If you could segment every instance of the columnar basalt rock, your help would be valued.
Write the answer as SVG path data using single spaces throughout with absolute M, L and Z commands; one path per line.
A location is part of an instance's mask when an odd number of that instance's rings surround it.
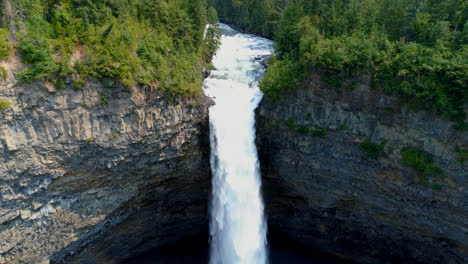
M 362 76 L 345 82 L 349 88 L 333 88 L 321 81 L 323 76 L 318 72 L 311 75 L 298 90 L 291 91 L 281 100 L 275 101 L 265 98 L 257 112 L 257 139 L 262 170 L 265 203 L 270 230 L 285 233 L 291 238 L 313 247 L 365 263 L 468 263 L 468 166 L 457 161 L 456 146 L 466 148 L 468 143 L 468 133 L 453 129 L 452 123 L 424 110 L 410 110 L 396 98 L 388 96 L 370 87 L 370 76 Z M 417 171 L 402 165 L 400 149 L 407 146 L 416 147 L 434 155 L 434 164 L 444 169 L 444 175 L 437 180 L 439 185 L 427 186 L 420 181 Z M 359 144 L 367 139 L 376 142 L 385 142 L 386 157 L 381 157 L 377 160 L 369 157 Z M 312 128 L 322 132 L 325 127 L 328 133 L 311 133 Z
M 171 104 L 158 91 L 140 87 L 130 89 L 116 88 L 104 88 L 99 82 L 91 81 L 76 92 L 69 87 L 59 91 L 47 83 L 20 84 L 15 81 L 14 74 L 19 66 L 12 62 L 13 57 L 2 63 L 8 71 L 8 79 L 0 85 L 0 98 L 11 101 L 11 107 L 0 113 L 0 263 L 115 263 L 135 254 L 203 230 L 207 224 L 207 208 L 210 189 L 208 109 L 211 100 L 204 98 L 196 104 L 187 100 L 177 99 Z

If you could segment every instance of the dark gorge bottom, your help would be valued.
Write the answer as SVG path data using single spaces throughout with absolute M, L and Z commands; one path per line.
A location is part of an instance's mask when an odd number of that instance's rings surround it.
M 207 231 L 202 234 L 187 238 L 178 242 L 151 250 L 141 255 L 132 258 L 123 263 L 128 264 L 207 264 L 209 261 L 209 245 Z M 324 254 L 296 243 L 288 239 L 283 233 L 274 231 L 270 234 L 268 239 L 269 243 L 269 264 L 344 264 L 348 262 L 329 255 Z

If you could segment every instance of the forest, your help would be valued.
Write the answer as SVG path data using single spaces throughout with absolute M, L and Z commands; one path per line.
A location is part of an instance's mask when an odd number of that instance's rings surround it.
M 21 55 L 23 62 L 30 66 L 16 75 L 20 81 L 29 82 L 36 80 L 50 81 L 59 89 L 65 88 L 66 77 L 73 76 L 73 88 L 78 89 L 85 84 L 85 78 L 96 78 L 109 87 L 123 86 L 130 87 L 139 84 L 155 87 L 169 95 L 177 95 L 197 97 L 201 94 L 202 77 L 202 67 L 209 67 L 210 60 L 219 42 L 220 32 L 214 28 L 210 28 L 205 39 L 204 34 L 207 19 L 217 20 L 216 11 L 212 8 L 208 13 L 206 0 L 88 0 L 22 0 L 9 2 L 21 13 L 20 19 L 16 19 L 18 43 L 8 42 L 8 24 L 3 21 L 0 33 L 0 57 L 4 58 L 11 52 L 12 48 L 17 49 Z M 214 24 L 218 21 L 208 21 Z
M 297 87 L 310 71 L 321 71 L 326 82 L 333 86 L 344 86 L 341 80 L 343 76 L 355 76 L 361 74 L 372 74 L 372 86 L 381 88 L 388 94 L 397 95 L 412 106 L 430 109 L 457 122 L 456 128 L 467 129 L 463 107 L 468 101 L 468 2 L 463 0 L 298 0 L 208 0 L 209 5 L 215 7 L 222 22 L 235 25 L 246 31 L 262 35 L 275 40 L 276 46 L 276 54 L 261 85 L 262 90 L 268 97 L 281 98 L 288 90 Z

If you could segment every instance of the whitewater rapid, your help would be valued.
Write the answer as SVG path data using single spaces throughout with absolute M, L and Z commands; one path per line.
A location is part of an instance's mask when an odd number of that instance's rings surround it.
M 211 164 L 213 176 L 212 185 L 213 189 L 212 194 L 210 222 L 210 264 L 267 264 L 267 255 L 266 224 L 264 214 L 264 207 L 260 189 L 261 183 L 259 165 L 255 143 L 255 125 L 254 112 L 263 96 L 258 86 L 258 82 L 265 72 L 264 68 L 257 59 L 262 56 L 272 54 L 272 41 L 255 36 L 239 33 L 228 26 L 221 24 L 222 33 L 221 46 L 213 60 L 213 69 L 210 77 L 204 81 L 204 92 L 215 100 L 215 105 L 210 108 L 210 122 Z

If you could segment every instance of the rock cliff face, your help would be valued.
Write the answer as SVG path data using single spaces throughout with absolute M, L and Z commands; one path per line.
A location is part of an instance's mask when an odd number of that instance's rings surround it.
M 207 207 L 210 190 L 208 110 L 209 101 L 206 97 L 197 105 L 180 99 L 170 104 L 157 91 L 140 88 L 127 90 L 119 88 L 109 89 L 96 82 L 87 83 L 85 87 L 77 91 L 67 88 L 57 92 L 51 85 L 37 83 L 24 85 L 14 82 L 14 72 L 21 67 L 13 55 L 9 61 L 0 63 L 8 70 L 8 80 L 0 84 L 0 98 L 12 102 L 11 107 L 0 114 L 0 263 L 115 263 L 146 250 L 198 232 L 207 226 Z
M 458 155 L 454 150 L 455 146 L 467 148 L 468 133 L 454 130 L 450 122 L 425 111 L 409 110 L 396 99 L 369 88 L 370 76 L 363 76 L 350 82 L 355 89 L 330 87 L 322 82 L 320 73 L 314 73 L 306 80 L 301 88 L 291 92 L 279 101 L 264 100 L 257 111 L 257 139 L 262 170 L 264 197 L 270 230 L 285 233 L 291 238 L 313 247 L 364 263 L 468 263 L 468 165 L 456 161 Z M 417 171 L 402 165 L 400 149 L 409 146 L 418 148 L 434 155 L 434 164 L 444 169 L 444 176 L 434 179 L 440 185 L 427 186 L 420 182 Z M 359 144 L 366 139 L 376 142 L 386 142 L 385 148 L 387 155 L 376 160 L 369 157 Z M 314 127 L 318 133 L 306 132 Z M 327 133 L 323 133 L 323 128 L 327 128 Z

